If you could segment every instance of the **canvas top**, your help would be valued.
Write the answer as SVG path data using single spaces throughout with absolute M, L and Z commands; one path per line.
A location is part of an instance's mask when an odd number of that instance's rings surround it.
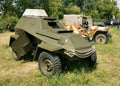
M 72 24 L 77 23 L 81 25 L 82 25 L 83 19 L 83 17 L 85 17 L 89 23 L 90 24 L 92 24 L 92 18 L 90 16 L 86 16 L 81 14 L 82 15 L 76 14 L 65 14 L 63 20 L 65 22 L 68 24 Z
M 68 24 L 77 23 L 81 24 L 79 23 L 82 23 L 82 20 L 80 16 L 81 15 L 71 14 L 66 15 L 68 14 L 64 15 L 64 19 L 63 20 Z

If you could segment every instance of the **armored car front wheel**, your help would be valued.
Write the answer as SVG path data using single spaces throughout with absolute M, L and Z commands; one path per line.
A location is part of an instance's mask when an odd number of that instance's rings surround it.
M 39 68 L 42 74 L 49 77 L 50 76 L 52 76 L 60 73 L 61 71 L 61 62 L 58 56 L 52 54 L 47 52 L 42 52 L 39 57 L 38 60 L 38 62 Z

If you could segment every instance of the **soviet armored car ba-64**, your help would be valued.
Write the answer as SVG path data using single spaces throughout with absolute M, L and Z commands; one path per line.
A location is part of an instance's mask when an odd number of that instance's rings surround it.
M 68 60 L 78 60 L 81 58 L 88 58 L 90 64 L 88 65 L 93 66 L 94 66 L 96 62 L 96 52 L 94 47 L 90 45 L 90 43 L 82 37 L 78 35 L 73 33 L 72 31 L 68 31 L 54 18 L 48 18 L 47 15 L 44 10 L 36 10 L 27 9 L 16 25 L 15 28 L 15 35 L 11 36 L 9 45 L 11 46 L 13 53 L 14 59 L 19 60 L 24 57 L 27 53 L 32 52 L 32 55 L 34 55 L 34 59 L 38 59 L 38 62 L 39 68 L 42 74 L 46 76 L 52 76 L 61 72 L 61 64 L 65 61 L 60 59 L 65 58 Z M 38 12 L 38 16 L 33 14 L 37 14 Z

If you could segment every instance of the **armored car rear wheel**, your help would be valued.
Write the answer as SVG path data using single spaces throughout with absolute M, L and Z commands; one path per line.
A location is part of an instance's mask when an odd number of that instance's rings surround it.
M 90 67 L 94 67 L 96 63 L 97 59 L 97 56 L 95 51 L 89 58 L 88 56 L 88 62 Z
M 38 62 L 39 68 L 42 74 L 49 77 L 50 76 L 52 76 L 60 73 L 61 71 L 61 62 L 58 56 L 52 54 L 47 52 L 42 52 L 39 57 L 38 60 Z

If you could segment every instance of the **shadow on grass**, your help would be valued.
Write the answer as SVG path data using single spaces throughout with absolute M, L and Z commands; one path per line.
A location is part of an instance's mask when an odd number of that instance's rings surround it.
M 63 73 L 71 72 L 75 73 L 73 72 L 77 72 L 78 73 L 83 71 L 84 69 L 84 72 L 89 73 L 96 69 L 98 64 L 97 62 L 94 66 L 91 67 L 89 64 L 88 60 L 84 59 L 80 59 L 80 60 L 68 62 L 62 66 L 63 70 Z
M 69 61 L 65 61 L 63 65 L 62 63 L 62 70 L 63 72 L 61 73 L 65 73 L 64 74 L 68 72 L 79 73 L 83 71 L 84 69 L 84 72 L 89 73 L 96 69 L 97 67 L 97 62 L 92 68 L 89 64 L 88 59 L 79 59 L 81 60 Z M 24 56 L 22 63 L 31 62 L 33 61 L 33 54 L 32 56 L 30 51 L 28 54 Z M 36 59 L 35 61 L 37 61 Z M 62 62 L 63 62 L 63 61 L 62 60 Z
M 62 69 L 64 74 L 68 72 L 73 72 L 73 73 L 77 72 L 78 73 L 84 70 L 84 72 L 89 73 L 96 69 L 98 64 L 97 62 L 93 67 L 90 66 L 88 60 L 84 59 L 79 59 L 81 60 L 73 61 L 68 61 L 64 64 L 62 65 Z M 30 62 L 34 61 L 33 60 L 33 56 L 29 53 L 26 55 L 25 56 L 23 60 L 23 63 Z M 36 59 L 35 61 L 37 61 Z

